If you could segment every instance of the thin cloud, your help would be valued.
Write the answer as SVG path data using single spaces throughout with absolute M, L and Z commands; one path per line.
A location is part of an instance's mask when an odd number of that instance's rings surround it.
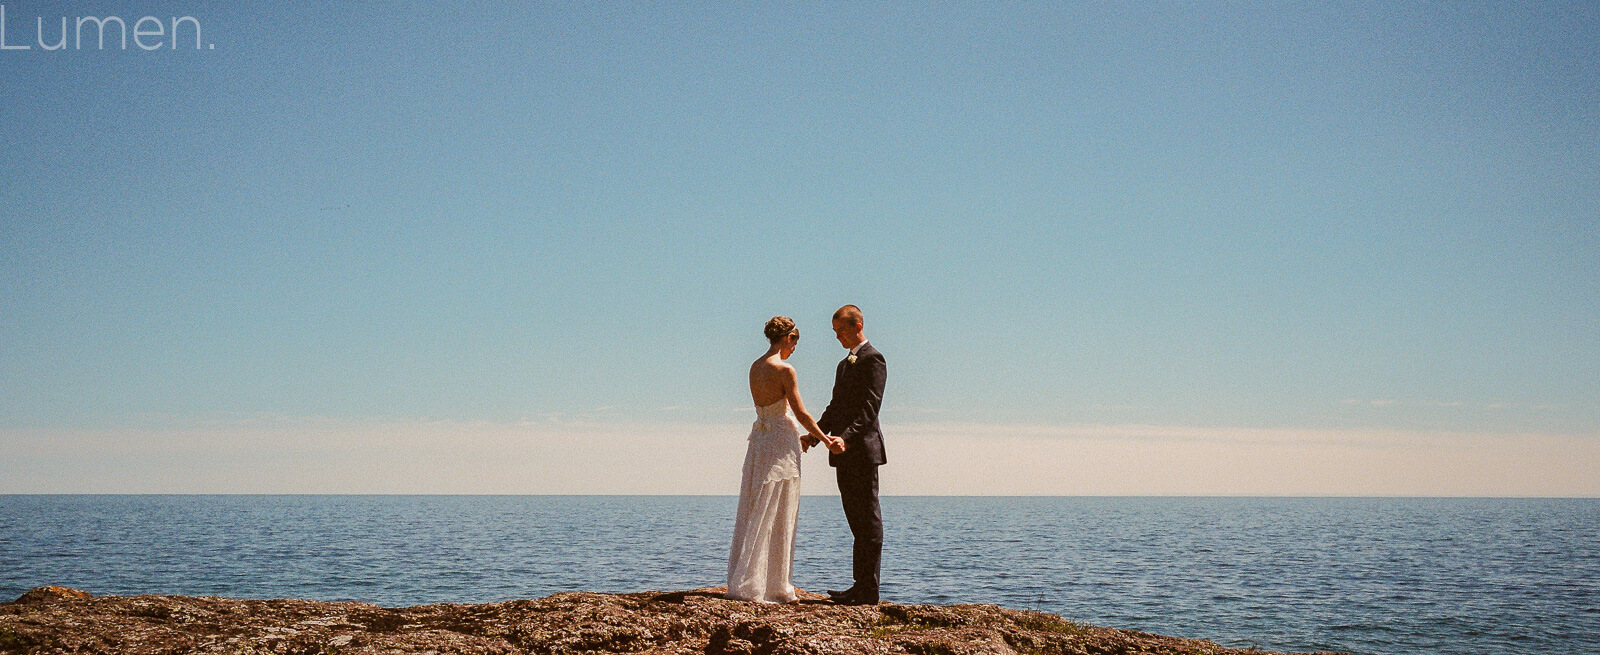
M 269 419 L 242 418 L 229 425 L 104 430 L 0 429 L 0 493 L 479 493 L 536 494 L 736 494 L 749 426 L 748 421 L 660 422 L 608 420 L 463 421 L 432 418 L 348 420 L 274 416 Z M 885 425 L 890 462 L 883 470 L 883 493 L 894 495 L 1502 495 L 1600 496 L 1600 435 L 1341 429 L 1242 428 L 1131 424 L 1032 425 L 901 421 Z M 808 494 L 836 494 L 825 454 L 813 451 L 804 457 L 802 490 Z
M 1137 424 L 1029 424 L 929 422 L 893 424 L 885 427 L 885 432 L 989 438 L 1021 437 L 1072 440 L 1110 440 L 1156 442 L 1200 442 L 1278 444 L 1330 444 L 1375 446 L 1424 443 L 1461 443 L 1471 441 L 1521 439 L 1533 436 L 1557 436 L 1565 438 L 1585 438 L 1580 435 L 1553 435 L 1513 432 L 1504 433 L 1427 430 L 1311 428 L 1254 428 Z

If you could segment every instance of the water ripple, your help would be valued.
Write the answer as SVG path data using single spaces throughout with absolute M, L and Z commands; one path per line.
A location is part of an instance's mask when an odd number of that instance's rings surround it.
M 1088 622 L 1281 650 L 1341 650 L 1363 654 L 1600 652 L 1600 545 L 1600 501 L 1517 499 L 944 498 L 885 498 L 884 596 L 902 602 L 985 602 L 1050 611 Z M 430 602 L 486 602 L 575 590 L 620 591 L 687 588 L 721 584 L 736 499 L 725 497 L 208 496 L 0 496 L 0 597 L 14 597 L 34 585 L 61 584 L 111 594 L 155 593 L 358 600 L 398 606 Z M 850 539 L 835 497 L 803 498 L 794 579 L 798 587 L 815 590 L 848 586 Z

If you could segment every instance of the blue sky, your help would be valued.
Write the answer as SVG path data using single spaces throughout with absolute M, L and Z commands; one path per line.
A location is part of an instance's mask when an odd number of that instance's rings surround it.
M 478 425 L 546 423 L 614 426 L 620 448 L 648 448 L 627 434 L 731 423 L 747 421 L 746 364 L 763 350 L 760 324 L 776 313 L 799 321 L 801 390 L 820 411 L 840 349 L 829 337 L 827 317 L 840 303 L 858 303 L 892 368 L 884 420 L 903 426 L 1164 426 L 1171 435 L 1190 429 L 1555 435 L 1594 449 L 1600 423 L 1600 9 L 1585 3 L 1144 4 L 510 4 L 469 8 L 433 3 L 6 3 L 6 44 L 34 47 L 0 51 L 0 433 L 43 454 L 9 463 L 13 491 L 76 489 L 51 472 L 92 465 L 46 448 L 83 438 L 259 420 Z M 88 14 L 195 16 L 209 48 L 41 50 L 35 31 Z M 189 480 L 200 463 L 152 467 L 127 479 Z M 240 459 L 296 468 L 296 455 L 263 444 Z

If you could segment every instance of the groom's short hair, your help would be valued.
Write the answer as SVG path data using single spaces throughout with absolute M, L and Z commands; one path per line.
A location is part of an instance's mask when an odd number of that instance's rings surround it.
M 835 311 L 833 315 L 833 320 L 849 320 L 852 324 L 863 327 L 864 323 L 863 315 L 860 309 L 856 306 L 852 304 L 848 304 Z

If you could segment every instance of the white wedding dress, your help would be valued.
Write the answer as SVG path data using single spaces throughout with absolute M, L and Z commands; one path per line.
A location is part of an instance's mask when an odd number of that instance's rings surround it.
M 727 575 L 728 599 L 781 603 L 797 600 L 791 577 L 800 486 L 801 427 L 789 413 L 786 399 L 757 408 L 757 420 L 751 430 L 745 462 Z

